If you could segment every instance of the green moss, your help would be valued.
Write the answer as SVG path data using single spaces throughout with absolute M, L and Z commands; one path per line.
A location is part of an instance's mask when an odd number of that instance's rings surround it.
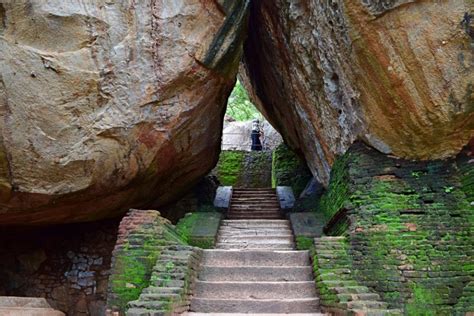
M 405 308 L 406 315 L 453 315 L 453 306 L 458 300 L 462 301 L 466 294 L 461 292 L 465 285 L 474 275 L 471 252 L 472 244 L 472 229 L 474 222 L 474 207 L 472 203 L 474 195 L 474 169 L 466 157 L 453 161 L 412 162 L 391 158 L 361 146 L 355 146 L 353 150 L 338 158 L 333 167 L 330 184 L 321 201 L 321 209 L 329 220 L 341 208 L 349 209 L 350 226 L 332 228 L 332 233 L 341 234 L 348 232 L 351 239 L 351 253 L 357 254 L 354 264 L 354 271 L 357 281 L 370 287 L 380 294 L 383 300 L 389 303 L 390 307 Z
M 115 272 L 111 277 L 110 285 L 112 285 L 111 290 L 117 297 L 114 305 L 120 308 L 120 310 L 124 311 L 128 302 L 138 299 L 143 289 L 149 286 L 151 273 L 153 267 L 160 253 L 155 246 L 157 242 L 157 238 L 150 238 L 144 242 L 142 247 L 133 247 L 128 243 L 125 244 L 120 253 L 116 255 Z
M 322 212 L 328 221 L 333 216 L 349 202 L 351 198 L 356 198 L 350 196 L 349 183 L 349 175 L 348 162 L 350 158 L 350 153 L 338 158 L 332 168 L 331 175 L 331 180 L 327 191 L 320 200 L 320 207 Z
M 405 309 L 407 315 L 428 316 L 433 316 L 438 314 L 432 306 L 441 303 L 441 300 L 436 292 L 431 289 L 418 285 L 412 285 L 413 298 L 406 304 Z
M 296 236 L 296 246 L 298 250 L 310 250 L 314 245 L 313 238 L 304 236 Z
M 272 161 L 272 187 L 281 186 L 291 186 L 296 197 L 299 196 L 306 186 L 309 181 L 311 180 L 312 176 L 307 166 L 294 152 L 289 149 L 286 145 L 282 144 L 274 150 Z
M 221 185 L 226 186 L 234 186 L 238 183 L 241 172 L 244 164 L 245 152 L 239 151 L 223 151 L 221 153 L 217 168 L 217 175 Z
M 205 213 L 189 213 L 179 221 L 176 227 L 176 230 L 181 238 L 189 245 L 206 249 L 212 249 L 215 245 L 215 240 L 222 215 L 216 212 L 207 212 Z

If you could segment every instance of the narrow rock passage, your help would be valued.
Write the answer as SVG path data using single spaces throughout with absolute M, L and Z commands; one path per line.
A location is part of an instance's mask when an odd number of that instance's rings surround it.
M 191 312 L 187 315 L 235 315 L 248 313 L 266 315 L 288 314 L 299 315 L 319 315 L 319 300 L 316 295 L 315 285 L 308 251 L 295 251 L 294 237 L 288 221 L 283 219 L 280 211 L 276 192 L 271 189 L 235 189 L 233 195 L 227 221 L 223 221 L 219 231 L 216 249 L 204 251 L 202 265 L 191 303 Z

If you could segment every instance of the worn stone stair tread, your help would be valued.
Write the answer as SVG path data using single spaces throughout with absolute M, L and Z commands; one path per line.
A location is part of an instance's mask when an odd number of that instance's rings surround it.
M 140 297 L 140 301 L 146 302 L 160 300 L 174 299 L 178 299 L 180 298 L 180 294 L 179 292 L 177 293 L 172 293 L 174 294 L 168 293 L 164 294 L 166 293 L 159 294 L 161 293 L 153 293 L 141 294 Z
M 218 244 L 218 247 L 222 249 L 237 250 L 255 250 L 264 249 L 285 250 L 289 250 L 294 249 L 294 245 L 293 244 L 287 245 L 282 244 L 278 245 L 268 244 L 270 245 L 264 244 L 257 244 L 253 245 L 251 244 L 247 245 L 235 244 Z
M 203 281 L 197 280 L 195 287 L 195 296 L 202 298 L 251 299 L 280 299 L 301 298 L 316 297 L 316 292 L 314 282 L 310 281 L 266 282 L 240 281 Z
M 275 228 L 277 229 L 269 228 L 259 228 L 261 229 L 254 228 L 250 229 L 234 228 L 227 228 L 219 231 L 218 236 L 225 236 L 234 234 L 238 236 L 242 235 L 257 236 L 261 235 L 262 236 L 278 236 L 285 235 L 292 236 L 293 238 L 293 234 L 291 230 L 287 228 Z
M 161 300 L 147 301 L 135 300 L 137 301 L 132 301 L 128 302 L 128 305 L 129 309 L 133 308 L 154 309 L 160 310 L 162 309 L 166 309 L 170 301 L 166 300 Z
M 165 314 L 170 312 L 169 311 L 165 309 L 154 309 L 136 308 L 131 308 L 127 310 L 126 315 L 127 316 L 149 316 L 154 315 L 152 316 L 159 315 L 167 315 Z
M 267 223 L 282 224 L 280 223 L 288 224 L 289 222 L 289 221 L 284 219 L 278 220 L 269 221 L 265 220 L 237 220 L 239 221 L 232 220 L 228 220 L 224 219 L 221 223 L 223 225 L 229 224 L 248 223 L 262 223 L 269 224 Z
M 388 303 L 380 301 L 370 300 L 371 301 L 357 300 L 353 300 L 355 301 L 350 301 L 342 303 L 344 305 L 349 309 L 371 309 L 373 308 L 384 309 L 388 307 Z
M 241 242 L 245 243 L 246 242 L 269 243 L 274 243 L 272 242 L 281 243 L 282 241 L 289 242 L 293 242 L 294 240 L 293 236 L 291 235 L 287 235 L 279 236 L 275 235 L 259 236 L 255 236 L 251 235 L 249 236 L 219 236 L 219 242 L 233 241 L 234 242 Z
M 247 316 L 250 314 L 246 313 L 207 313 L 191 312 L 187 312 L 180 315 L 187 316 Z M 328 314 L 314 313 L 262 313 L 258 313 L 259 316 L 283 316 L 287 315 L 298 316 L 324 316 Z
M 49 308 L 41 307 L 6 307 L 0 306 L 0 315 L 11 316 L 64 316 L 65 314 L 64 313 L 54 309 L 50 307 Z
M 262 313 L 282 313 L 286 314 L 291 313 L 308 313 L 317 312 L 319 309 L 319 299 L 315 297 L 313 298 L 287 299 L 255 299 L 251 300 L 233 299 L 225 299 L 193 298 L 191 301 L 191 311 L 199 310 L 201 312 L 247 313 L 259 314 Z
M 373 316 L 399 316 L 404 315 L 403 311 L 398 309 L 377 309 L 373 308 L 365 309 L 355 308 L 357 309 L 350 309 L 350 313 L 351 312 L 356 315 Z
M 284 250 L 249 250 L 245 251 L 237 250 L 225 250 L 217 249 L 215 250 L 205 250 L 203 256 L 203 265 L 207 265 L 242 266 L 242 265 L 249 266 L 305 266 L 309 265 L 309 253 L 306 251 Z
M 247 212 L 230 212 L 227 214 L 227 218 L 232 219 L 278 219 L 282 218 L 282 215 L 278 212 L 258 212 L 251 211 Z
M 203 266 L 198 279 L 209 281 L 313 281 L 312 270 L 311 266 L 297 267 L 280 267 L 282 266 L 266 267 L 243 266 L 237 267 L 207 266 Z
M 367 301 L 378 301 L 381 299 L 379 294 L 375 293 L 361 293 L 357 294 L 337 294 L 337 295 L 341 302 L 358 300 Z
M 289 234 L 283 234 L 279 235 L 273 234 L 266 235 L 246 234 L 234 234 L 236 235 L 230 234 L 219 234 L 217 237 L 220 242 L 228 241 L 237 242 L 259 241 L 266 240 L 264 241 L 275 240 L 288 240 L 293 242 L 295 240 L 294 239 L 293 235 Z
M 370 289 L 364 286 L 345 286 L 343 287 L 337 287 L 333 288 L 336 293 L 339 294 L 355 294 L 366 293 L 370 293 Z

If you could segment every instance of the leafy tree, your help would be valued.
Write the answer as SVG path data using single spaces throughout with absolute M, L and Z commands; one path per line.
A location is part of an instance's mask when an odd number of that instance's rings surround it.
M 231 117 L 238 121 L 246 121 L 251 120 L 256 118 L 263 119 L 263 117 L 249 98 L 247 92 L 238 79 L 236 84 L 229 98 L 228 102 L 226 115 Z

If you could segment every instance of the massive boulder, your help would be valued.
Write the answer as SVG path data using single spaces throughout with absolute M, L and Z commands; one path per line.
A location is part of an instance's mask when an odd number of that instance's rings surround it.
M 160 206 L 171 201 L 213 167 L 218 157 L 225 104 L 234 83 L 241 54 L 249 1 L 153 0 L 139 1 L 71 0 L 30 1 L 8 1 L 0 3 L 0 225 L 21 224 L 47 224 L 86 221 L 117 215 L 132 206 L 139 207 L 146 204 Z
M 336 155 L 343 153 L 356 139 L 360 139 L 383 152 L 410 159 L 427 159 L 444 158 L 458 153 L 474 134 L 474 22 L 472 0 L 427 1 L 405 0 L 279 0 L 271 1 L 255 0 L 252 5 L 249 28 L 249 38 L 245 46 L 245 61 L 240 74 L 259 107 L 270 121 L 283 135 L 287 143 L 304 155 L 313 173 L 324 183 L 328 182 L 330 169 Z

